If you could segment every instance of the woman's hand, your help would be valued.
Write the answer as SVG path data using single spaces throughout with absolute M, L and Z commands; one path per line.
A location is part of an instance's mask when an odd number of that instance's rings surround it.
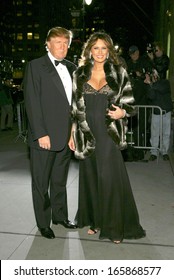
M 117 120 L 118 119 L 124 118 L 126 114 L 126 111 L 125 110 L 120 108 L 121 107 L 116 106 L 113 104 L 112 103 L 113 110 L 109 110 L 108 112 L 108 116 L 109 116 L 113 119 Z
M 75 143 L 74 143 L 73 135 L 71 134 L 71 136 L 68 143 L 69 148 L 73 151 L 75 151 Z M 73 133 L 73 132 L 72 132 Z

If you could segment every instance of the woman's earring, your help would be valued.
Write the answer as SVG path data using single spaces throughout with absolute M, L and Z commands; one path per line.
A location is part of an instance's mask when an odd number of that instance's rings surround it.
M 108 59 L 109 57 L 109 53 L 108 53 L 106 58 Z
M 90 51 L 89 58 L 90 60 L 92 56 Z

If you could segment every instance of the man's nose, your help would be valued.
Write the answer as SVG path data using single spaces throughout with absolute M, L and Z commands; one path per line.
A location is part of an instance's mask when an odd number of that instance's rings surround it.
M 62 43 L 60 43 L 59 47 L 61 48 L 59 49 L 64 49 L 64 44 Z

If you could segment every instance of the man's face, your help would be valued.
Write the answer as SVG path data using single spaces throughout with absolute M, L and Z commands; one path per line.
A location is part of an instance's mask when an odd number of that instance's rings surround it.
M 163 51 L 157 46 L 155 48 L 155 56 L 157 57 L 161 57 L 163 55 Z
M 68 39 L 64 37 L 52 37 L 51 36 L 50 41 L 47 41 L 47 45 L 48 49 L 50 52 L 56 59 L 61 60 L 65 58 L 67 54 L 68 51 L 69 43 Z
M 130 54 L 130 56 L 133 62 L 134 61 L 135 61 L 139 59 L 139 50 L 136 50 L 134 53 Z

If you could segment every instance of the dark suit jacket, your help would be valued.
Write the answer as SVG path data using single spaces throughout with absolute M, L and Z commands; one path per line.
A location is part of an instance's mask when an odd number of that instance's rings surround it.
M 62 82 L 56 70 L 48 56 L 49 55 L 45 55 L 28 63 L 25 74 L 24 81 L 24 97 L 27 115 L 29 123 L 28 124 L 28 142 L 30 146 L 34 147 L 39 148 L 37 139 L 44 136 L 49 135 L 51 142 L 51 151 L 59 151 L 63 149 L 67 143 L 69 137 L 70 131 L 71 108 L 70 108 Z M 76 65 L 71 62 L 66 60 L 67 64 L 67 68 L 72 78 L 73 71 L 76 69 Z

